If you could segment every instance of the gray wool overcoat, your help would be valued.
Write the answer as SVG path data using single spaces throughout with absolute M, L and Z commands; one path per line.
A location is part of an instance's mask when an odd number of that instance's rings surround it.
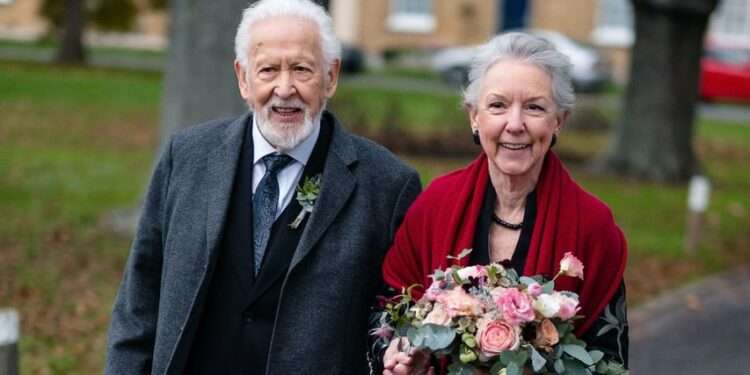
M 367 343 L 365 339 L 369 310 L 380 282 L 382 260 L 408 208 L 421 190 L 419 175 L 383 147 L 348 133 L 329 114 L 335 124 L 322 178 L 321 193 L 302 235 L 283 281 L 271 343 L 266 374 L 353 374 L 366 367 Z M 108 341 L 105 374 L 178 374 L 183 372 L 190 345 L 192 326 L 197 322 L 216 260 L 246 126 L 251 126 L 253 115 L 247 114 L 237 119 L 213 122 L 186 129 L 173 137 L 163 153 L 151 179 L 142 215 L 114 306 Z

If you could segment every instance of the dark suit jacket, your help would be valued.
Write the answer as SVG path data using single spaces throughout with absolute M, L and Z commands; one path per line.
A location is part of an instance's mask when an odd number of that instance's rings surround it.
M 267 366 L 266 374 L 342 374 L 361 373 L 366 367 L 368 309 L 380 282 L 380 268 L 382 260 L 407 209 L 421 189 L 418 175 L 383 148 L 369 141 L 349 134 L 335 123 L 322 178 L 321 194 L 305 227 L 282 281 Z M 250 123 L 250 114 L 233 121 L 218 121 L 187 129 L 172 138 L 154 172 L 139 225 L 113 312 L 108 345 L 107 374 L 132 374 L 136 373 L 177 374 L 184 371 L 199 315 L 206 302 L 208 283 L 216 267 L 218 248 L 227 223 L 226 219 L 245 129 Z M 323 116 L 336 123 L 331 114 Z

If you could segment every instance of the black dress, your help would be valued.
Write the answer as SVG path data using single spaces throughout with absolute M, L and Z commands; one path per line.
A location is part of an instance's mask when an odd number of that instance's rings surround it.
M 627 367 L 629 339 L 625 299 L 625 284 L 621 283 L 620 287 L 599 317 L 581 338 L 587 343 L 587 349 L 597 349 L 605 353 L 605 358 L 618 361 Z M 491 219 L 491 215 L 494 209 L 496 197 L 493 187 L 488 183 L 474 238 L 474 247 L 470 257 L 469 265 L 485 265 L 490 263 L 489 248 L 489 231 L 490 225 L 494 225 Z M 527 257 L 536 216 L 536 207 L 535 190 L 527 196 L 524 218 L 518 243 L 508 265 L 520 275 L 522 275 Z

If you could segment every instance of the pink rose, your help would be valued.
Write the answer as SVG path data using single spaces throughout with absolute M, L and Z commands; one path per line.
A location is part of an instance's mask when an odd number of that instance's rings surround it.
M 459 316 L 475 316 L 481 314 L 480 301 L 465 292 L 462 287 L 457 286 L 448 291 L 445 291 L 437 297 L 437 301 L 445 306 L 449 316 L 452 318 Z
M 505 291 L 508 288 L 500 287 L 496 287 L 490 291 L 490 295 L 491 295 L 493 300 L 497 300 Z
M 487 359 L 494 357 L 507 350 L 513 350 L 517 349 L 520 343 L 520 328 L 512 326 L 505 321 L 480 319 L 477 323 L 477 333 L 476 333 L 478 348 L 481 355 Z
M 534 282 L 527 286 L 527 293 L 533 297 L 537 297 L 542 293 L 543 289 L 542 285 L 538 283 Z
M 502 312 L 504 320 L 511 324 L 516 326 L 522 323 L 534 320 L 535 316 L 532 297 L 514 288 L 507 288 L 495 301 Z
M 583 271 L 584 267 L 583 263 L 570 252 L 566 252 L 563 258 L 560 263 L 560 272 L 568 276 L 580 278 L 583 281 Z
M 448 313 L 443 305 L 439 303 L 435 303 L 432 310 L 428 314 L 423 321 L 423 324 L 434 324 L 444 326 L 449 326 L 452 320 Z
M 579 305 L 579 301 L 577 299 L 564 294 L 559 294 L 557 295 L 559 306 L 558 316 L 560 319 L 567 320 L 573 318 L 580 309 Z

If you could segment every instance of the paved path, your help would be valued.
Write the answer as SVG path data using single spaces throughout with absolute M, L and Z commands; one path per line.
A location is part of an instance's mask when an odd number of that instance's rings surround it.
M 669 374 L 692 375 L 702 374 L 741 375 L 750 374 L 750 266 L 744 266 L 725 274 L 708 278 L 657 299 L 634 311 L 629 315 L 631 345 L 630 354 L 632 375 Z
M 750 104 L 743 105 L 739 104 L 706 103 L 701 103 L 698 110 L 699 116 L 708 119 L 713 119 L 731 122 L 744 126 L 750 126 Z M 748 369 L 748 374 L 750 374 L 750 369 Z

